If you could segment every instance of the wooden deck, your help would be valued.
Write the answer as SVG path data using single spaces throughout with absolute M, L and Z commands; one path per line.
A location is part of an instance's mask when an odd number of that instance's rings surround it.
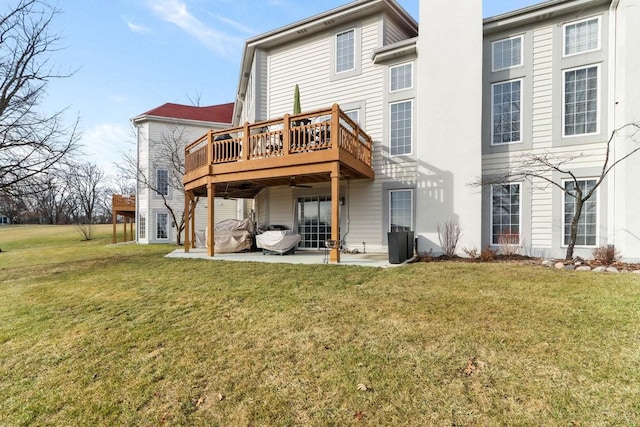
M 334 202 L 332 223 L 339 224 L 338 209 L 340 179 L 373 179 L 372 158 L 372 139 L 335 104 L 330 108 L 249 124 L 219 131 L 211 131 L 187 146 L 185 150 L 185 174 L 183 180 L 186 192 L 185 209 L 186 214 L 185 251 L 189 250 L 189 241 L 193 241 L 188 230 L 190 216 L 193 228 L 192 212 L 195 207 L 193 200 L 205 196 L 212 201 L 214 197 L 253 198 L 265 187 L 302 185 L 323 182 L 332 182 L 331 198 Z M 214 202 L 209 202 L 208 224 L 212 224 Z M 213 255 L 213 235 L 209 232 L 209 252 Z M 331 260 L 339 260 L 339 250 L 333 250 Z M 339 240 L 338 227 L 334 227 L 335 233 L 332 239 Z
M 135 195 L 125 196 L 117 194 L 112 194 L 112 215 L 113 227 L 112 242 L 117 244 L 117 219 L 118 215 L 123 216 L 124 234 L 124 241 L 134 240 L 133 224 L 135 223 L 136 203 Z M 129 235 L 127 235 L 127 225 L 129 225 Z

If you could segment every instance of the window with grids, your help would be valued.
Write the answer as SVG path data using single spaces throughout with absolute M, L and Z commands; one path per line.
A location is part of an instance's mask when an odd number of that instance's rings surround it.
M 521 103 L 521 92 L 522 80 L 507 81 L 509 82 L 496 83 L 492 85 L 492 144 L 503 144 L 508 143 L 521 142 L 521 124 L 522 120 Z
M 144 215 L 140 215 L 138 219 L 139 225 L 138 223 L 139 237 L 141 239 L 145 239 L 146 237 L 146 218 Z
M 344 112 L 346 116 L 347 116 L 356 123 L 359 124 L 360 124 L 360 117 L 359 119 L 360 113 L 360 109 L 352 109 L 354 110 L 349 110 Z
M 518 36 L 496 41 L 492 43 L 492 62 L 493 66 L 492 70 L 495 71 L 521 66 L 523 62 L 522 57 L 523 57 L 522 53 L 523 35 Z
M 394 66 L 390 68 L 390 91 L 392 92 L 412 88 L 412 69 L 413 67 L 411 63 Z
M 597 189 L 590 199 L 584 202 L 580 218 L 578 222 L 578 226 L 576 240 L 576 246 L 595 246 L 597 238 Z M 568 245 L 570 241 L 571 231 L 571 223 L 576 210 L 576 199 L 574 196 L 576 193 L 576 183 L 573 181 L 565 181 L 564 208 L 564 237 L 563 241 L 564 245 Z M 582 192 L 583 197 L 595 186 L 596 180 L 594 179 L 577 180 L 578 185 Z
M 587 67 L 564 71 L 564 83 L 563 90 L 564 102 L 563 125 L 564 135 L 567 136 L 596 133 L 598 130 L 598 76 L 599 70 L 598 66 L 591 66 Z
M 161 240 L 168 239 L 168 213 L 158 213 L 156 216 L 156 239 Z
M 169 193 L 169 181 L 168 170 L 164 169 L 158 169 L 156 172 L 156 186 L 157 194 L 167 196 Z
M 356 69 L 355 68 L 355 29 L 336 34 L 336 73 L 339 73 Z
M 564 25 L 564 55 L 566 56 L 597 50 L 600 48 L 600 19 L 598 17 Z
M 412 101 L 410 100 L 390 104 L 390 155 L 399 155 L 410 154 L 412 150 Z
M 412 213 L 413 211 L 412 200 L 413 190 L 392 190 L 390 193 L 390 231 L 410 231 L 412 228 Z
M 507 184 L 496 184 L 491 187 L 492 237 L 492 245 L 505 244 L 520 244 L 520 184 L 516 183 L 509 183 Z

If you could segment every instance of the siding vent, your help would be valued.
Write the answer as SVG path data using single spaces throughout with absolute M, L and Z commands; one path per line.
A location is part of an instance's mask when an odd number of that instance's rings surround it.
M 305 29 L 301 29 L 297 31 L 297 34 L 301 35 L 307 33 L 307 30 Z
M 331 25 L 335 22 L 334 21 L 333 19 L 325 21 L 322 23 L 326 26 Z
M 245 72 L 243 75 L 243 77 L 247 78 L 251 75 L 250 74 L 249 72 Z

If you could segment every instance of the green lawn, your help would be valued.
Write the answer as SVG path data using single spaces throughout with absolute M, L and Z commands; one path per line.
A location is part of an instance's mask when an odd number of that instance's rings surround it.
M 83 242 L 72 227 L 0 227 L 0 393 L 0 425 L 169 425 L 272 426 L 297 425 L 440 426 L 573 426 L 640 426 L 640 275 L 611 275 L 573 272 L 509 264 L 424 263 L 386 269 L 345 266 L 313 266 L 174 259 L 161 256 L 175 247 L 165 246 L 109 245 L 111 227 L 99 227 L 95 241 Z

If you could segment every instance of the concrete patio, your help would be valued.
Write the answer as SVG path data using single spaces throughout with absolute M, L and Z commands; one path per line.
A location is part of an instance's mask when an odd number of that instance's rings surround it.
M 166 255 L 169 258 L 180 258 L 252 262 L 275 263 L 302 264 L 315 264 L 319 265 L 326 264 L 327 256 L 324 251 L 298 251 L 294 254 L 288 255 L 264 254 L 261 252 L 249 252 L 217 254 L 213 257 L 208 257 L 206 249 L 196 248 L 187 253 L 182 249 L 177 249 Z M 404 264 L 389 264 L 387 253 L 360 253 L 356 254 L 340 253 L 340 263 L 331 265 L 351 265 L 383 268 L 400 266 Z

